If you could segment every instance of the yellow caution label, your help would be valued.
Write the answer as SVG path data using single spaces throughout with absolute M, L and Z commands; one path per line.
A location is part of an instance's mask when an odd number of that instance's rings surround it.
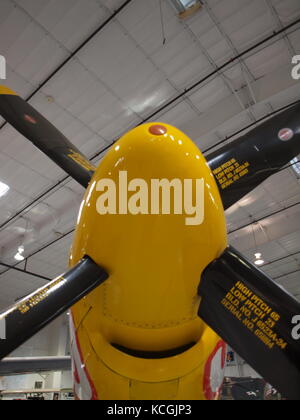
M 56 287 L 62 283 L 64 281 L 65 281 L 64 277 L 60 277 L 54 281 L 47 287 L 37 292 L 21 303 L 17 308 L 17 310 L 19 310 L 21 314 L 26 314 L 29 310 L 37 305 L 41 302 L 48 296 L 52 289 Z
M 219 167 L 214 170 L 213 172 L 218 182 L 222 189 L 225 189 L 232 185 L 239 180 L 249 173 L 250 163 L 245 161 L 242 165 L 235 159 L 233 158 Z
M 283 350 L 287 348 L 287 343 L 274 331 L 281 318 L 279 314 L 274 311 L 272 307 L 271 307 L 242 283 L 239 280 L 235 285 L 226 295 L 220 303 L 240 322 L 252 333 L 264 343 L 270 350 L 277 346 Z
M 79 153 L 71 150 L 70 152 L 72 152 L 67 156 L 70 158 L 81 166 L 85 169 L 92 172 L 96 171 L 96 167 L 94 166 L 86 159 Z

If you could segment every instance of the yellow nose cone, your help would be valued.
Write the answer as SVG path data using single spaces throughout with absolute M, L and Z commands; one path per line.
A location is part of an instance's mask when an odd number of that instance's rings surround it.
M 169 125 L 152 123 L 138 127 L 121 138 L 104 158 L 94 176 L 85 196 L 80 213 L 70 263 L 74 264 L 83 256 L 87 254 L 110 273 L 109 280 L 86 298 L 74 308 L 75 320 L 79 321 L 89 310 L 89 328 L 102 334 L 106 340 L 131 349 L 151 351 L 166 350 L 197 341 L 202 334 L 203 326 L 197 315 L 199 303 L 197 292 L 202 271 L 223 252 L 227 244 L 224 210 L 216 183 L 206 161 L 197 147 L 184 133 Z

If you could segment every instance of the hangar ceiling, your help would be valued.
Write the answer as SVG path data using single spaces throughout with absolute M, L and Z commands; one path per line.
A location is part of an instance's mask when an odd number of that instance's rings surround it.
M 300 53 L 300 0 L 202 0 L 202 8 L 186 20 L 179 19 L 171 0 L 35 0 L 1 0 L 0 31 L 0 52 L 7 60 L 7 85 L 24 97 L 58 128 L 80 149 L 97 164 L 112 143 L 129 129 L 144 121 L 161 121 L 175 125 L 190 135 L 202 151 L 214 150 L 235 138 L 235 133 L 256 123 L 273 112 L 300 99 L 300 82 L 291 79 L 292 57 Z M 27 270 L 46 279 L 0 266 L 1 308 L 41 286 L 66 269 L 73 230 L 84 190 L 0 118 L 0 180 L 11 188 L 0 200 L 0 262 L 23 270 L 24 262 L 17 264 L 14 258 L 20 245 L 24 244 Z M 227 212 L 230 242 L 252 260 L 256 251 L 261 252 L 265 261 L 263 270 L 300 299 L 300 180 L 290 166 L 271 178 Z

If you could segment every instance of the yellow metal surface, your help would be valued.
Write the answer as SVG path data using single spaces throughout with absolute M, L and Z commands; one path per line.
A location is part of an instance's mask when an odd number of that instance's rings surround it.
M 77 333 L 83 356 L 83 361 L 88 370 L 97 393 L 97 397 L 102 400 L 151 400 L 155 399 L 168 400 L 205 400 L 204 385 L 204 371 L 205 365 L 220 339 L 210 328 L 205 327 L 202 337 L 194 347 L 183 354 L 165 359 L 141 359 L 133 357 L 118 351 L 114 348 L 98 333 L 96 339 L 91 342 L 91 331 L 86 329 L 90 324 L 83 321 L 78 327 Z
M 102 161 L 91 182 L 82 204 L 69 264 L 74 265 L 86 254 L 110 273 L 109 280 L 81 301 L 72 309 L 74 321 L 83 354 L 88 355 L 86 365 L 101 399 L 135 399 L 134 395 L 145 399 L 160 392 L 162 399 L 168 399 L 175 395 L 175 382 L 178 384 L 175 399 L 203 399 L 203 367 L 219 339 L 197 316 L 199 301 L 197 291 L 202 271 L 223 252 L 227 245 L 226 226 L 223 207 L 217 186 L 207 163 L 199 150 L 189 138 L 173 127 L 163 124 L 168 130 L 164 135 L 152 135 L 149 131 L 151 124 L 146 124 L 135 129 L 120 139 Z M 204 179 L 205 189 L 205 215 L 203 224 L 188 227 L 185 222 L 187 214 L 155 215 L 98 215 L 96 205 L 100 194 L 97 190 L 97 183 L 104 178 L 113 179 L 118 186 L 119 171 L 128 171 L 128 181 L 136 178 L 143 179 L 150 184 L 151 179 Z M 158 360 L 135 358 L 113 348 L 111 342 L 134 350 L 159 351 L 174 349 L 192 342 L 198 343 L 189 350 L 177 356 Z M 199 387 L 193 388 L 197 381 Z
M 10 89 L 3 85 L 0 85 L 0 95 L 9 95 L 18 96 L 17 93 L 16 93 Z

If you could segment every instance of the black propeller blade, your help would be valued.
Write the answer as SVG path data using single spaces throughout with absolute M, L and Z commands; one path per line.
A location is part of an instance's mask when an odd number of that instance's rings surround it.
M 201 301 L 199 311 L 199 316 L 265 379 L 287 398 L 300 400 L 300 342 L 293 333 L 295 326 L 293 322 L 294 317 L 300 315 L 300 303 L 287 292 L 249 262 L 233 248 L 228 248 L 220 258 L 209 265 L 203 274 L 199 290 Z
M 108 274 L 88 257 L 85 257 L 73 268 L 63 275 L 59 277 L 30 295 L 21 300 L 0 314 L 0 321 L 5 323 L 6 339 L 0 339 L 0 360 L 7 356 L 14 350 L 63 313 L 87 294 L 100 285 L 108 278 Z
M 4 119 L 43 152 L 66 172 L 83 186 L 87 187 L 93 174 L 96 169 L 80 151 L 57 129 L 28 103 L 11 90 L 3 86 L 0 86 L 0 113 Z
M 269 177 L 277 172 L 294 158 L 300 154 L 300 103 L 270 119 L 242 137 L 238 139 L 209 155 L 206 158 L 214 174 L 218 184 L 225 209 L 237 202 Z

